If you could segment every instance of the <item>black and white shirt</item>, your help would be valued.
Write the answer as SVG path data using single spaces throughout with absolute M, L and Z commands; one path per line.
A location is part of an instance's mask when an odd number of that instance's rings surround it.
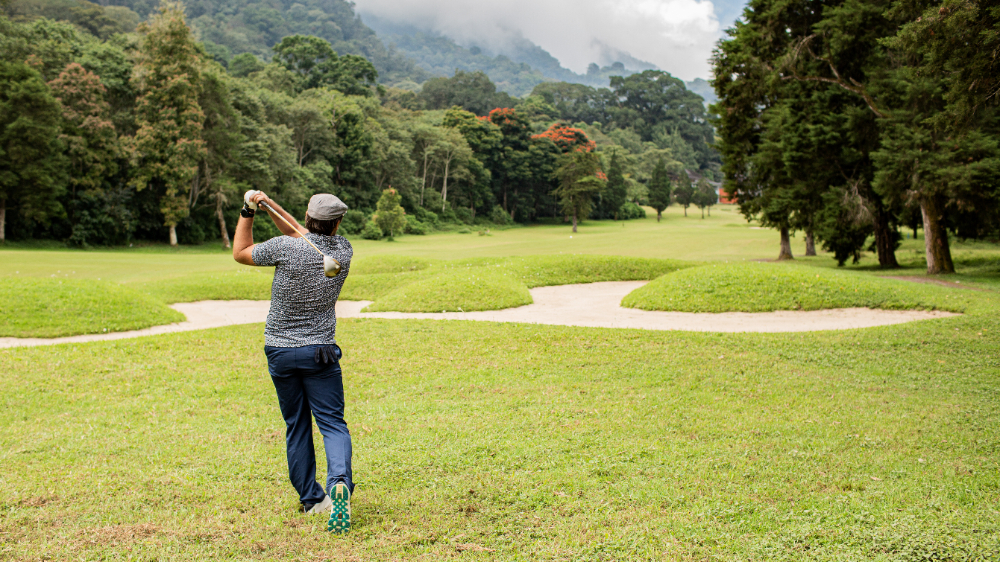
M 255 264 L 261 266 L 276 266 L 271 293 L 271 303 L 265 329 L 265 345 L 276 347 L 299 347 L 311 345 L 327 345 L 335 343 L 336 318 L 335 305 L 348 274 L 353 253 L 352 245 L 342 236 L 326 236 L 309 233 L 308 238 L 325 254 L 338 260 L 343 268 L 336 277 L 329 278 L 324 275 L 323 258 L 306 241 L 298 237 L 280 236 L 256 245 L 251 253 Z

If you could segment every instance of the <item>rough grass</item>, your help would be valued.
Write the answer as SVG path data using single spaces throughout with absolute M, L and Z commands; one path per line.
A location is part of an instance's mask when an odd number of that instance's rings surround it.
M 58 337 L 89 333 L 99 333 L 132 330 L 185 320 L 183 314 L 170 309 L 160 300 L 119 284 L 103 281 L 85 280 L 0 277 L 0 337 Z
M 877 277 L 858 273 L 803 266 L 793 267 L 782 264 L 753 263 L 704 265 L 667 274 L 632 292 L 623 299 L 622 306 L 642 309 L 690 312 L 763 312 L 781 310 L 811 310 L 858 307 L 885 309 L 936 309 L 964 312 L 970 297 L 966 292 L 950 291 L 941 287 Z
M 995 560 L 1000 546 L 1000 379 L 998 299 L 992 293 L 968 292 L 983 302 L 966 316 L 873 329 L 801 334 L 708 334 L 465 322 L 345 320 L 339 324 L 357 490 L 353 501 L 354 531 L 342 537 L 328 535 L 323 520 L 296 514 L 296 497 L 286 477 L 283 424 L 264 362 L 260 324 L 129 340 L 0 351 L 0 553 L 9 560 L 656 560 Z

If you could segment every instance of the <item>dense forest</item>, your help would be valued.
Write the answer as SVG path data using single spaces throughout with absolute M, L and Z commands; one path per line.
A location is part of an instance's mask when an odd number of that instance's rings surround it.
M 813 241 L 820 242 L 843 263 L 868 248 L 876 252 L 883 268 L 897 267 L 896 254 L 901 228 L 924 231 L 928 273 L 954 272 L 949 237 L 996 240 L 1000 235 L 1000 114 L 997 107 L 1000 88 L 1000 5 L 978 0 L 869 0 L 865 2 L 798 0 L 750 0 L 742 18 L 719 45 L 714 56 L 715 87 L 719 100 L 715 106 L 727 192 L 734 193 L 743 212 L 782 233 L 781 258 L 790 258 L 789 233 L 803 230 L 809 242 L 807 252 L 814 252 Z
M 612 79 L 610 89 L 560 83 L 541 83 L 532 95 L 518 99 L 499 91 L 482 71 L 428 80 L 419 92 L 381 85 L 375 60 L 337 49 L 327 38 L 296 33 L 279 38 L 266 58 L 247 51 L 222 61 L 208 42 L 198 42 L 181 3 L 165 2 L 144 21 L 136 10 L 79 1 L 63 4 L 59 14 L 39 3 L 33 13 L 19 7 L 0 19 L 0 234 L 12 239 L 49 238 L 75 245 L 125 244 L 137 239 L 197 244 L 215 238 L 228 244 L 244 189 L 264 190 L 300 217 L 311 193 L 334 192 L 352 207 L 342 227 L 347 234 L 378 238 L 384 234 L 372 219 L 379 199 L 392 186 L 406 211 L 406 232 L 417 234 L 449 224 L 528 222 L 541 219 L 634 218 L 643 214 L 637 203 L 648 203 L 661 212 L 675 198 L 684 205 L 710 205 L 716 201 L 706 179 L 718 178 L 720 159 L 709 147 L 713 134 L 701 99 L 669 74 L 655 70 Z M 277 234 L 268 221 L 257 221 L 258 237 Z

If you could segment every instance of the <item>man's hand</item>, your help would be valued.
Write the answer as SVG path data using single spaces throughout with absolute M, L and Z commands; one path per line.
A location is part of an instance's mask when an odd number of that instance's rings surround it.
M 244 196 L 244 201 L 246 206 L 250 209 L 256 211 L 258 207 L 257 201 L 261 200 L 259 196 L 263 196 L 263 192 L 256 190 L 248 190 Z

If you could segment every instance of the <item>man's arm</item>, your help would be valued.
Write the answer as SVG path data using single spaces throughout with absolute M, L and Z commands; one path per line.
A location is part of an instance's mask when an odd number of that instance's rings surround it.
M 306 228 L 299 224 L 297 220 L 262 192 L 259 191 L 249 198 L 255 203 L 263 202 L 274 212 L 279 214 L 296 227 L 294 229 L 278 218 L 273 216 L 271 218 L 279 230 L 285 235 L 293 237 L 298 237 L 308 232 Z
M 236 262 L 246 265 L 256 265 L 253 260 L 252 255 L 254 246 L 252 229 L 253 225 L 253 216 L 246 217 L 242 211 L 235 230 L 233 245 L 233 257 Z

